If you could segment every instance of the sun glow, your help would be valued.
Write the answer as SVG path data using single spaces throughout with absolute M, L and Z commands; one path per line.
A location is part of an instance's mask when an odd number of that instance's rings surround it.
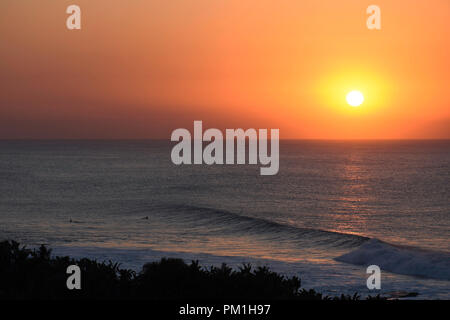
M 364 101 L 364 97 L 362 93 L 359 91 L 356 90 L 349 92 L 346 97 L 347 102 L 350 106 L 355 107 L 357 107 L 361 105 Z
M 357 64 L 352 69 L 331 65 L 324 66 L 322 77 L 318 78 L 318 81 L 313 83 L 316 102 L 322 107 L 322 117 L 326 117 L 329 114 L 333 114 L 333 117 L 339 114 L 345 117 L 353 117 L 378 116 L 386 113 L 388 106 L 392 104 L 393 87 L 392 80 L 378 68 L 371 67 Z

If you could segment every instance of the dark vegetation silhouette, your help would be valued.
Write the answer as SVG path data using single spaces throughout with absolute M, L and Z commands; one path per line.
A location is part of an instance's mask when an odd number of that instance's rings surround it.
M 311 290 L 300 289 L 301 281 L 296 277 L 288 278 L 271 271 L 266 267 L 252 268 L 250 264 L 245 264 L 236 271 L 224 264 L 220 267 L 202 268 L 196 260 L 187 265 L 182 259 L 162 259 L 158 262 L 146 263 L 140 273 L 127 269 L 122 269 L 118 263 L 108 262 L 99 262 L 85 258 L 77 260 L 69 257 L 52 257 L 50 249 L 43 245 L 38 249 L 30 250 L 13 241 L 2 241 L 0 245 L 0 299 L 146 299 L 161 300 L 184 299 L 216 299 L 225 298 L 319 300 L 360 300 L 359 295 L 330 298 Z M 81 270 L 81 290 L 67 290 L 66 281 L 69 275 L 65 273 L 68 266 L 76 264 Z M 381 299 L 378 295 L 375 299 Z

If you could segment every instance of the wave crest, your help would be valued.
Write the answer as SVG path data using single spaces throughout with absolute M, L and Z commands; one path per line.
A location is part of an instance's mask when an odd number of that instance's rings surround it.
M 185 223 L 199 225 L 203 227 L 207 226 L 209 230 L 219 230 L 224 234 L 228 233 L 254 235 L 265 237 L 274 241 L 295 241 L 299 243 L 305 242 L 311 242 L 316 245 L 329 247 L 344 248 L 354 248 L 369 240 L 369 238 L 357 235 L 317 229 L 299 227 L 281 223 L 258 217 L 253 217 L 240 213 L 236 213 L 220 209 L 186 205 L 172 205 L 169 209 L 170 212 L 177 215 L 177 220 Z

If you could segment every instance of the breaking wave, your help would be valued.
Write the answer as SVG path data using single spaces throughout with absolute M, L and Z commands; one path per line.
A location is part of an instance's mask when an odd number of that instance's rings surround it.
M 399 274 L 450 281 L 450 254 L 445 252 L 438 252 L 409 247 L 404 247 L 392 245 L 376 239 L 371 239 L 356 249 L 337 258 L 335 260 L 342 262 L 358 265 L 377 265 L 383 270 Z

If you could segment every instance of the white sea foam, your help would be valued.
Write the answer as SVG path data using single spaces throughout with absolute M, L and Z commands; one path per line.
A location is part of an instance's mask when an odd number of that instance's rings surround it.
M 337 258 L 334 260 L 359 265 L 377 265 L 383 270 L 399 274 L 429 278 L 450 281 L 450 254 L 443 252 L 428 251 L 416 248 L 395 246 L 375 239 L 371 239 L 356 249 Z

